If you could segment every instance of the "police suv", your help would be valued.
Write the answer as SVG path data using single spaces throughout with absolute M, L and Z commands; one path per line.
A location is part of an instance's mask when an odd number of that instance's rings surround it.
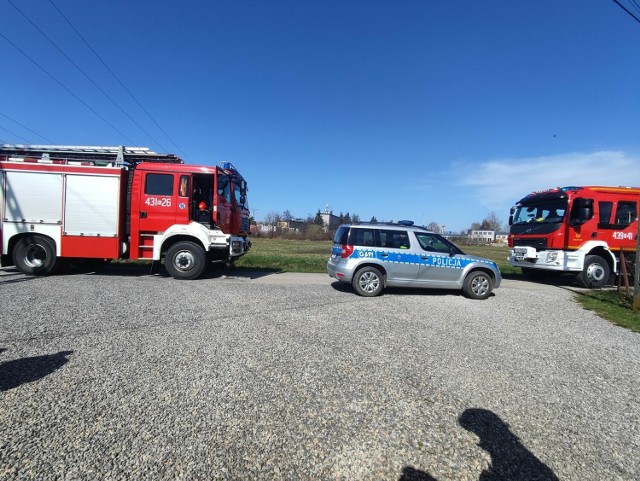
M 486 299 L 501 282 L 501 274 L 495 262 L 478 256 L 468 255 L 440 235 L 422 227 L 414 226 L 412 221 L 401 221 L 397 223 L 362 223 L 339 226 L 334 237 L 331 256 L 327 265 L 328 274 L 339 281 L 351 284 L 358 295 L 371 297 L 378 295 L 386 286 L 399 287 L 450 289 L 461 289 L 466 296 L 473 299 Z

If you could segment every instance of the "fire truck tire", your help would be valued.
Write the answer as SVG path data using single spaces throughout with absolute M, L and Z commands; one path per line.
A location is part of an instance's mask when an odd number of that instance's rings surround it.
M 58 262 L 56 251 L 55 242 L 49 238 L 41 235 L 29 235 L 19 239 L 14 248 L 13 253 L 13 261 L 15 266 L 22 272 L 27 275 L 40 276 L 51 274 L 56 269 Z
M 165 258 L 165 267 L 169 274 L 176 279 L 190 280 L 195 279 L 201 276 L 207 266 L 206 257 L 204 250 L 201 246 L 193 242 L 187 241 L 183 241 L 175 244 L 168 249 Z
M 483 271 L 476 270 L 471 272 L 464 280 L 462 289 L 465 296 L 471 299 L 482 300 L 489 297 L 493 289 L 493 281 L 490 275 Z
M 609 279 L 610 275 L 610 269 L 609 265 L 602 257 L 595 255 L 586 255 L 584 265 L 582 272 L 578 274 L 577 279 L 578 283 L 583 287 L 588 288 L 600 288 L 605 286 Z

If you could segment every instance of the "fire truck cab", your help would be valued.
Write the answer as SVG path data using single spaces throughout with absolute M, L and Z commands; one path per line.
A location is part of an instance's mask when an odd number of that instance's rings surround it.
M 0 242 L 3 267 L 14 263 L 25 274 L 42 275 L 52 273 L 61 259 L 136 259 L 164 260 L 167 271 L 175 278 L 192 279 L 199 277 L 210 261 L 232 262 L 247 252 L 250 246 L 247 183 L 234 166 L 225 162 L 218 166 L 202 166 L 188 165 L 172 154 L 158 154 L 139 147 L 35 146 L 0 145 Z
M 610 282 L 611 274 L 618 273 L 621 251 L 631 259 L 637 247 L 638 229 L 638 205 L 640 198 L 640 188 L 622 187 L 588 186 L 584 187 L 563 187 L 533 193 L 523 198 L 512 208 L 509 219 L 510 229 L 508 242 L 511 248 L 508 259 L 511 265 L 521 267 L 525 277 L 536 278 L 550 271 L 575 273 L 579 284 L 588 288 L 599 288 Z

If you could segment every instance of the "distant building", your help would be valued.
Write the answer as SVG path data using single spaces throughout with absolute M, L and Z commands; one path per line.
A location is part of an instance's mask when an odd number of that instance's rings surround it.
M 276 230 L 274 225 L 260 222 L 256 223 L 258 224 L 252 225 L 251 226 L 251 233 L 254 234 L 270 234 L 275 233 Z
M 288 221 L 281 221 L 277 223 L 277 227 L 283 231 L 283 232 L 287 231 L 291 231 L 300 232 L 304 231 L 305 224 L 304 220 L 300 219 L 293 219 Z
M 472 242 L 482 243 L 493 243 L 495 240 L 495 230 L 471 230 L 470 234 L 469 236 Z
M 327 232 L 333 230 L 337 228 L 339 224 L 338 217 L 334 215 L 328 206 L 326 206 L 325 211 L 320 214 L 322 218 L 324 226 L 324 231 Z
M 495 236 L 495 241 L 496 243 L 505 244 L 505 246 L 508 242 L 508 233 L 498 232 Z

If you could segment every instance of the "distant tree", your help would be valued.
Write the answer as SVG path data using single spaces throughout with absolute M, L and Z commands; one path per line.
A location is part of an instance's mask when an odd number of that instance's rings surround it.
M 320 210 L 318 209 L 314 219 L 314 224 L 320 226 L 324 226 L 324 221 L 321 214 Z
M 312 224 L 307 227 L 306 234 L 306 238 L 310 240 L 324 240 L 327 236 L 322 226 L 316 224 Z
M 344 220 L 344 216 L 342 212 L 341 211 L 338 217 L 338 224 L 340 225 L 345 223 Z
M 284 211 L 282 215 L 282 220 L 287 221 L 292 221 L 293 219 L 293 217 L 290 211 L 288 209 Z
M 377 218 L 374 216 L 372 216 L 369 222 L 371 223 L 375 223 L 374 224 L 378 222 Z
M 349 224 L 352 223 L 352 220 L 350 215 L 349 212 L 345 212 L 347 213 L 344 216 L 344 222 L 345 224 Z
M 440 227 L 438 223 L 434 221 L 432 221 L 426 226 L 428 230 L 430 230 L 434 232 L 440 232 Z
M 502 222 L 494 211 L 491 211 L 483 221 L 480 225 L 480 230 L 492 230 L 497 232 L 502 230 Z
M 353 214 L 352 219 L 352 223 L 357 223 L 361 222 L 360 218 L 358 214 Z
M 274 211 L 273 211 L 266 213 L 264 220 L 265 224 L 270 225 L 275 227 L 276 223 L 278 222 L 280 218 L 280 214 Z

